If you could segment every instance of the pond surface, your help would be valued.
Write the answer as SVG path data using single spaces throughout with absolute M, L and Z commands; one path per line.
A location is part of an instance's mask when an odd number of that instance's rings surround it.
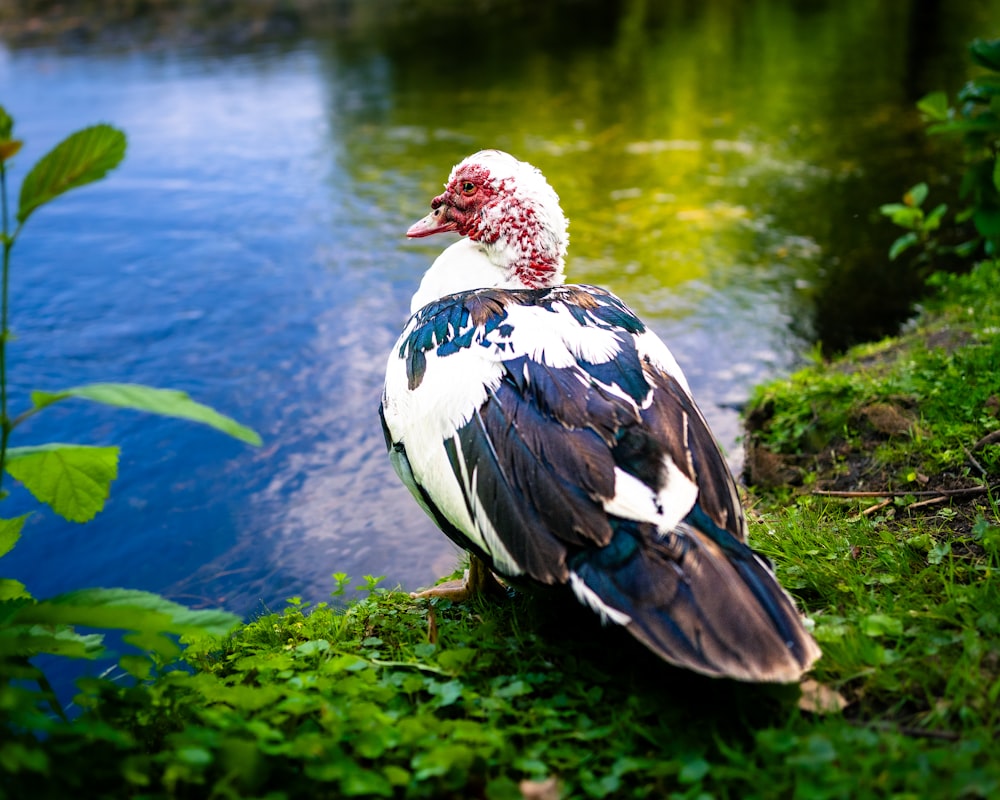
M 912 103 L 931 89 L 956 90 L 966 77 L 965 44 L 1000 23 L 989 3 L 875 3 L 859 0 L 831 4 L 707 2 L 651 11 L 642 3 L 581 6 L 578 14 L 474 32 L 466 20 L 437 20 L 230 52 L 178 45 L 135 52 L 0 49 L 0 97 L 26 146 L 13 166 L 14 191 L 28 166 L 65 135 L 90 123 L 109 121 L 129 134 L 128 158 L 106 181 L 67 195 L 32 217 L 14 251 L 11 389 L 15 414 L 33 388 L 55 389 L 105 379 L 180 388 L 260 431 L 266 445 L 256 450 L 196 425 L 74 403 L 53 407 L 16 431 L 14 445 L 57 441 L 121 445 L 122 463 L 106 511 L 86 527 L 65 523 L 45 510 L 33 515 L 3 569 L 39 596 L 92 585 L 150 589 L 195 606 L 220 605 L 245 615 L 297 594 L 313 602 L 327 599 L 334 573 L 386 575 L 386 584 L 416 589 L 452 569 L 457 552 L 421 513 L 389 468 L 376 415 L 384 366 L 422 272 L 448 240 L 406 241 L 405 228 L 424 213 L 455 162 L 476 149 L 499 146 L 541 167 L 561 196 L 572 226 L 568 271 L 573 280 L 606 285 L 630 303 L 671 346 L 735 469 L 740 461 L 738 408 L 755 384 L 799 365 L 818 339 L 831 348 L 890 330 L 907 315 L 915 285 L 906 264 L 888 265 L 884 255 L 896 233 L 875 212 L 920 179 L 939 180 L 949 155 L 924 135 Z M 3 510 L 6 518 L 35 507 L 24 491 L 15 487 Z

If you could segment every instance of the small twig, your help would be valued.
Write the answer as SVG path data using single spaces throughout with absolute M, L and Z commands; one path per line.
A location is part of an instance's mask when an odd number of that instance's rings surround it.
M 826 490 L 812 490 L 811 494 L 841 498 L 875 498 L 912 496 L 917 497 L 934 497 L 975 496 L 986 493 L 1000 487 L 983 485 L 981 486 L 950 490 L 916 491 L 848 491 Z
M 943 495 L 939 495 L 939 496 L 926 499 L 909 505 L 906 509 L 910 510 L 931 505 L 946 501 L 948 498 Z
M 980 439 L 973 445 L 972 450 L 977 451 L 989 445 L 1000 443 L 1000 430 L 996 430 L 987 434 Z
M 968 459 L 971 463 L 984 477 L 988 477 L 988 472 L 972 454 L 972 452 L 966 447 L 962 445 L 964 451 Z
M 892 499 L 886 499 L 865 509 L 859 513 L 859 516 L 868 516 L 889 505 L 892 503 Z
M 936 739 L 946 741 L 960 741 L 960 735 L 952 731 L 924 729 L 908 726 L 895 725 L 891 723 L 876 721 L 850 720 L 850 724 L 859 727 L 863 727 L 890 732 L 895 732 L 907 736 L 912 737 Z

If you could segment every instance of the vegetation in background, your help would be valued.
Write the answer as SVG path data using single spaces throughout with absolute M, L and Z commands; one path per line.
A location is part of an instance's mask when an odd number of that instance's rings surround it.
M 36 163 L 23 179 L 13 228 L 9 216 L 7 182 L 9 165 L 22 146 L 13 136 L 13 118 L 0 106 L 0 243 L 2 247 L 2 296 L 0 300 L 0 502 L 9 495 L 2 487 L 5 472 L 19 482 L 39 501 L 70 522 L 86 523 L 103 508 L 118 468 L 118 447 L 55 442 L 16 446 L 10 444 L 10 436 L 26 420 L 58 402 L 73 398 L 197 421 L 254 445 L 261 442 L 256 433 L 179 392 L 132 384 L 102 383 L 31 393 L 30 404 L 14 413 L 8 392 L 7 349 L 11 341 L 10 316 L 11 253 L 27 221 L 40 208 L 69 190 L 100 180 L 124 158 L 126 136 L 109 125 L 96 125 L 72 134 Z M 220 611 L 193 611 L 151 593 L 122 589 L 83 589 L 39 600 L 18 580 L 0 577 L 0 724 L 31 739 L 29 731 L 46 730 L 51 722 L 39 704 L 46 700 L 57 715 L 63 715 L 45 677 L 33 660 L 43 654 L 92 659 L 103 653 L 101 634 L 77 632 L 75 626 L 127 630 L 124 639 L 148 655 L 124 655 L 120 666 L 135 676 L 146 678 L 154 665 L 170 663 L 180 652 L 175 636 L 220 635 L 239 622 L 234 615 Z M 22 744 L 16 739 L 0 740 L 0 765 L 8 769 L 43 766 L 26 755 Z M 0 520 L 0 559 L 14 548 L 30 513 Z
M 921 248 L 917 261 L 928 264 L 947 252 L 966 257 L 981 253 L 993 259 L 1000 255 L 1000 122 L 1000 40 L 977 40 L 969 46 L 972 61 L 986 72 L 971 79 L 957 94 L 955 106 L 950 106 L 946 92 L 932 92 L 916 104 L 929 122 L 928 132 L 933 135 L 958 136 L 962 142 L 965 162 L 959 190 L 960 197 L 967 205 L 955 215 L 956 228 L 971 222 L 973 236 L 960 244 L 946 245 L 937 237 L 947 206 L 940 203 L 927 215 L 921 208 L 928 192 L 927 184 L 920 183 L 907 192 L 902 202 L 883 205 L 880 212 L 908 231 L 895 241 L 890 251 L 890 258 L 894 259 L 912 247 Z

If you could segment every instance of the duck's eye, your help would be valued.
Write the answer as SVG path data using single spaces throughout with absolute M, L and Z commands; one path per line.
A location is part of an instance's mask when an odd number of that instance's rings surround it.
M 477 188 L 475 184 L 471 181 L 467 181 L 462 184 L 462 194 L 466 196 L 471 196 L 475 193 Z

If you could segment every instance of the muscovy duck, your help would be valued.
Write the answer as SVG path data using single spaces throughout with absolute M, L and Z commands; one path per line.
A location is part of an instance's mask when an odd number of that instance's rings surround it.
M 448 536 L 471 553 L 471 573 L 483 574 L 479 560 L 506 579 L 564 586 L 608 623 L 622 626 L 667 662 L 711 676 L 758 682 L 795 682 L 821 654 L 790 598 L 778 583 L 768 562 L 746 545 L 746 524 L 734 480 L 669 348 L 617 297 L 600 287 L 564 284 L 567 225 L 558 197 L 539 170 L 500 150 L 477 152 L 456 165 L 428 215 L 408 228 L 409 238 L 455 231 L 464 237 L 437 257 L 413 297 L 410 318 L 389 357 L 380 413 L 392 465 L 419 504 Z

